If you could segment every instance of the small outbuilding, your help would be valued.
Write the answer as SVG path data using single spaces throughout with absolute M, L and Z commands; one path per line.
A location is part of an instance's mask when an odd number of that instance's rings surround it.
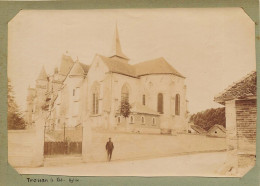
M 208 136 L 217 137 L 226 137 L 226 131 L 225 127 L 224 127 L 221 125 L 215 124 L 217 125 L 212 126 L 208 131 L 207 134 Z
M 257 104 L 257 88 L 256 84 L 257 80 L 257 75 L 256 71 L 253 71 L 239 81 L 234 83 L 229 87 L 225 90 L 214 98 L 215 101 L 225 106 L 226 124 L 226 137 L 228 156 L 227 162 L 233 162 L 229 170 L 235 170 L 235 174 L 241 175 L 245 174 L 247 170 L 251 169 L 255 165 L 256 149 L 256 138 Z
M 201 127 L 197 125 L 190 125 L 190 129 L 187 131 L 190 131 L 190 133 L 195 134 L 205 134 L 208 132 Z

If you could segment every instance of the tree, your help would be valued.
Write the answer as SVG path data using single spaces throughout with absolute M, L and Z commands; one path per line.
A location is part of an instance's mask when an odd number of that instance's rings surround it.
M 121 102 L 120 109 L 119 107 L 120 112 L 120 116 L 121 114 L 125 119 L 128 118 L 131 112 L 131 108 L 132 108 L 127 99 L 123 99 Z
M 193 114 L 190 118 L 190 122 L 193 122 L 194 124 L 199 126 L 206 130 L 208 130 L 213 126 L 216 124 L 217 124 L 221 125 L 225 127 L 226 123 L 225 112 L 225 108 L 223 107 L 224 108 L 219 108 L 213 109 L 215 108 L 208 109 L 204 111 Z
M 8 130 L 10 130 L 15 129 L 13 130 L 21 129 L 25 129 L 25 122 L 23 117 L 20 111 L 19 112 L 19 108 L 15 101 L 15 98 L 13 88 L 11 84 L 11 82 L 8 78 L 8 114 L 7 118 L 8 126 Z

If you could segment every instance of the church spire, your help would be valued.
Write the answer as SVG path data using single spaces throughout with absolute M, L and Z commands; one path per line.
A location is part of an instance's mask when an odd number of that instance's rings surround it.
M 48 77 L 46 72 L 44 66 L 43 66 L 39 75 L 37 79 L 38 80 L 47 80 L 47 76 Z
M 118 30 L 117 26 L 117 22 L 115 28 L 115 33 L 112 49 L 112 55 L 111 57 L 113 57 L 115 56 L 128 60 L 130 59 L 122 52 L 121 44 L 120 43 Z

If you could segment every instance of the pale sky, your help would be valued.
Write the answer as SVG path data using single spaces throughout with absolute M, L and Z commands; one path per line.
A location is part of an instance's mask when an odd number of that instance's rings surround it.
M 44 65 L 48 74 L 53 73 L 54 67 L 59 65 L 62 56 L 67 50 L 74 60 L 78 57 L 80 61 L 90 65 L 96 53 L 109 56 L 114 36 L 116 22 L 117 22 L 121 44 L 123 51 L 130 59 L 130 64 L 136 63 L 160 57 L 164 57 L 173 67 L 186 77 L 188 106 L 191 113 L 195 113 L 209 108 L 222 106 L 213 101 L 214 96 L 223 90 L 232 83 L 238 80 L 256 68 L 255 51 L 255 23 L 239 8 L 207 8 L 203 9 L 153 9 L 97 10 L 23 10 L 9 23 L 8 40 L 8 75 L 13 84 L 17 102 L 21 109 L 25 110 L 27 89 L 28 85 L 35 86 L 35 81 L 43 65 Z

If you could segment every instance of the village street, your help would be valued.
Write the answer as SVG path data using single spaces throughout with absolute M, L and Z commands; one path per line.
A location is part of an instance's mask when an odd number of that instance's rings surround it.
M 54 166 L 49 166 L 34 168 L 16 168 L 17 171 L 22 174 L 42 174 L 57 175 L 80 176 L 224 176 L 217 172 L 219 171 L 224 164 L 226 157 L 226 152 L 214 152 L 210 153 L 201 153 L 185 155 L 181 155 L 169 157 L 165 157 L 150 159 L 143 160 L 121 161 L 102 162 L 94 163 L 75 163 L 74 165 Z

